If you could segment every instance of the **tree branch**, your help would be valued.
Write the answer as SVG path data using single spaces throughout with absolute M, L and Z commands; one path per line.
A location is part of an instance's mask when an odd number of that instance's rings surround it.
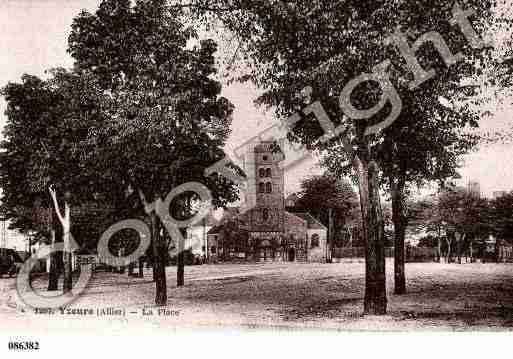
M 145 212 L 148 214 L 150 214 L 155 208 L 155 204 L 153 203 L 149 204 L 146 199 L 144 194 L 141 189 L 138 189 L 138 193 L 141 201 L 144 207 Z
M 64 219 L 61 213 L 58 203 L 56 195 L 56 192 L 52 185 L 50 185 L 48 189 L 49 189 L 50 194 L 53 201 L 53 202 L 57 216 L 62 225 L 64 226 Z
M 195 9 L 203 11 L 214 12 L 229 12 L 234 11 L 241 10 L 244 8 L 242 7 L 233 6 L 229 7 L 221 7 L 211 6 L 200 4 L 195 4 L 191 2 L 183 4 L 176 4 L 168 5 L 169 8 L 182 8 L 180 9 L 186 8 Z

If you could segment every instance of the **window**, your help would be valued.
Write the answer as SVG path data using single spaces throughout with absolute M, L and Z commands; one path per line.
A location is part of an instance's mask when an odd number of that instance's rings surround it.
M 259 193 L 265 193 L 265 184 L 263 183 L 259 183 Z
M 313 234 L 311 238 L 311 248 L 314 248 L 319 247 L 319 235 L 317 234 Z
M 263 161 L 268 161 L 268 156 L 265 155 L 262 157 Z
M 265 172 L 265 176 L 268 177 L 272 177 L 271 169 L 269 168 L 267 168 Z
M 260 168 L 259 171 L 259 177 L 262 178 L 266 176 L 266 172 L 264 168 Z
M 216 246 L 212 246 L 211 249 L 211 253 L 215 254 L 216 252 Z
M 266 189 L 266 193 L 272 193 L 272 184 L 271 182 L 267 182 L 265 185 Z
M 266 209 L 263 209 L 262 216 L 263 221 L 266 222 L 269 220 L 269 213 L 268 209 L 264 208 Z

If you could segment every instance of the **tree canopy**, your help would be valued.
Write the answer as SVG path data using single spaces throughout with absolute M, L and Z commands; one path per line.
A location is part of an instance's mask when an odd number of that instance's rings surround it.
M 214 54 L 217 48 L 212 40 L 197 41 L 197 36 L 194 30 L 181 24 L 176 13 L 165 7 L 165 1 L 141 1 L 132 6 L 130 1 L 118 1 L 105 0 L 94 15 L 83 11 L 74 21 L 69 41 L 69 51 L 76 61 L 78 71 L 94 73 L 100 80 L 101 86 L 110 96 L 109 120 L 94 129 L 96 135 L 91 138 L 97 159 L 101 159 L 104 165 L 104 175 L 109 179 L 114 179 L 124 188 L 140 189 L 152 200 L 157 197 L 165 197 L 172 188 L 190 181 L 203 182 L 212 192 L 217 204 L 221 205 L 236 198 L 236 190 L 231 183 L 218 176 L 204 177 L 204 169 L 224 157 L 223 146 L 229 133 L 233 105 L 226 99 L 220 96 L 221 84 L 213 79 L 216 72 Z M 189 48 L 189 43 L 197 43 Z
M 511 192 L 496 198 L 490 202 L 489 219 L 489 224 L 494 233 L 499 239 L 504 240 L 510 243 L 513 243 L 513 193 Z
M 482 30 L 491 22 L 494 1 L 461 1 L 458 9 L 451 0 L 395 1 L 358 1 L 350 0 L 335 2 L 318 0 L 290 2 L 245 1 L 216 1 L 207 3 L 200 0 L 189 2 L 189 7 L 203 16 L 217 18 L 239 40 L 241 57 L 248 70 L 239 80 L 251 80 L 264 90 L 257 103 L 275 108 L 277 117 L 283 120 L 296 113 L 301 119 L 293 125 L 290 137 L 294 140 L 325 151 L 334 158 L 331 162 L 338 168 L 344 159 L 356 176 L 359 187 L 363 228 L 367 242 L 367 280 L 365 308 L 373 312 L 371 302 L 376 304 L 377 312 L 385 313 L 383 240 L 384 236 L 383 218 L 377 186 L 387 180 L 394 191 L 397 223 L 403 222 L 401 204 L 405 182 L 421 182 L 453 176 L 457 156 L 470 148 L 473 141 L 462 132 L 468 126 L 477 126 L 477 117 L 467 103 L 461 106 L 458 101 L 475 95 L 477 87 L 468 85 L 464 80 L 478 75 L 481 65 L 490 59 L 480 38 L 468 38 L 468 31 L 463 35 L 462 16 L 470 8 L 474 13 L 471 20 L 475 28 Z M 302 112 L 305 100 L 301 89 L 310 88 L 309 98 L 320 102 L 314 115 L 330 119 L 334 124 L 345 129 L 329 141 L 318 141 L 327 129 L 311 117 L 313 108 Z M 409 42 L 417 39 L 421 41 L 411 49 Z M 348 83 L 352 92 L 345 93 Z M 373 302 L 376 291 L 379 299 Z M 336 168 L 335 174 L 345 170 Z M 511 22 L 504 24 L 511 29 Z M 344 113 L 349 107 L 351 114 Z
M 93 150 L 95 162 L 102 167 L 101 176 L 129 192 L 140 193 L 142 202 L 149 215 L 152 226 L 153 255 L 155 259 L 156 303 L 163 306 L 167 300 L 164 263 L 168 247 L 162 236 L 155 212 L 158 208 L 151 209 L 151 203 L 157 204 L 177 187 L 193 182 L 200 183 L 210 191 L 214 206 L 221 206 L 238 199 L 238 190 L 234 183 L 218 174 L 205 175 L 206 169 L 225 157 L 223 147 L 230 131 L 231 117 L 234 107 L 226 98 L 220 96 L 221 85 L 216 79 L 217 72 L 214 54 L 217 50 L 217 44 L 212 39 L 200 40 L 194 28 L 183 23 L 180 9 L 167 8 L 165 0 L 137 1 L 125 1 L 103 0 L 95 14 L 82 12 L 74 20 L 69 40 L 69 51 L 74 58 L 77 71 L 95 75 L 109 100 L 109 115 L 107 121 L 93 128 L 89 143 Z M 165 209 L 173 218 L 182 220 L 192 217 L 193 211 L 192 201 L 197 200 L 197 193 L 190 189 L 170 202 L 170 208 Z M 177 285 L 183 285 L 183 238 L 173 229 L 171 246 L 178 248 Z
M 354 216 L 358 205 L 358 198 L 352 186 L 349 182 L 341 180 L 333 175 L 325 174 L 326 175 L 313 176 L 302 181 L 301 186 L 301 190 L 298 194 L 299 198 L 295 206 L 307 211 L 323 223 L 328 229 L 330 224 L 329 214 L 332 214 L 333 225 L 331 237 L 334 241 L 340 240 L 339 235 L 345 230 L 345 226 L 354 220 Z
M 5 140 L 2 144 L 1 174 L 3 193 L 3 207 L 10 217 L 14 219 L 13 226 L 19 229 L 29 226 L 30 221 L 23 221 L 24 216 L 17 210 L 22 208 L 26 211 L 36 210 L 35 204 L 42 209 L 52 207 L 48 192 L 48 186 L 53 185 L 60 194 L 68 193 L 70 201 L 74 204 L 91 201 L 100 193 L 110 193 L 111 186 L 98 180 L 95 167 L 85 166 L 90 161 L 87 143 L 90 134 L 89 129 L 95 127 L 102 117 L 101 100 L 102 95 L 93 78 L 78 74 L 62 69 L 51 70 L 49 80 L 42 80 L 34 76 L 24 75 L 21 83 L 10 83 L 2 90 L 8 104 L 7 114 L 8 122 L 4 131 Z

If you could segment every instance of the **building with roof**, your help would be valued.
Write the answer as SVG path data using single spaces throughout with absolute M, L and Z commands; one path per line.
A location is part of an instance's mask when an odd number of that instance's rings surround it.
M 480 184 L 478 181 L 470 180 L 467 185 L 467 190 L 470 194 L 476 198 L 481 198 L 481 193 Z
M 505 196 L 509 193 L 506 191 L 502 190 L 500 191 L 493 191 L 492 194 L 492 198 L 495 199 L 497 199 Z
M 240 208 L 232 207 L 224 211 L 218 223 L 212 226 L 204 226 L 201 222 L 189 229 L 188 236 L 195 236 L 206 231 L 207 235 L 202 241 L 203 254 L 210 260 L 221 260 L 278 261 L 325 262 L 328 256 L 327 245 L 327 228 L 309 213 L 291 213 L 286 210 L 286 201 L 284 195 L 284 171 L 279 164 L 285 159 L 282 152 L 273 142 L 260 142 L 249 147 L 244 155 L 243 162 L 244 171 L 248 179 L 244 201 Z

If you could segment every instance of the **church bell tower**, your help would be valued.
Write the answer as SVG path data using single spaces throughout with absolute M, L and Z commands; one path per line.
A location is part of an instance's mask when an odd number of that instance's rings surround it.
M 285 158 L 280 149 L 271 141 L 258 143 L 253 149 L 254 163 L 254 206 L 251 212 L 251 224 L 252 231 L 275 233 L 284 231 L 284 170 L 278 165 Z

